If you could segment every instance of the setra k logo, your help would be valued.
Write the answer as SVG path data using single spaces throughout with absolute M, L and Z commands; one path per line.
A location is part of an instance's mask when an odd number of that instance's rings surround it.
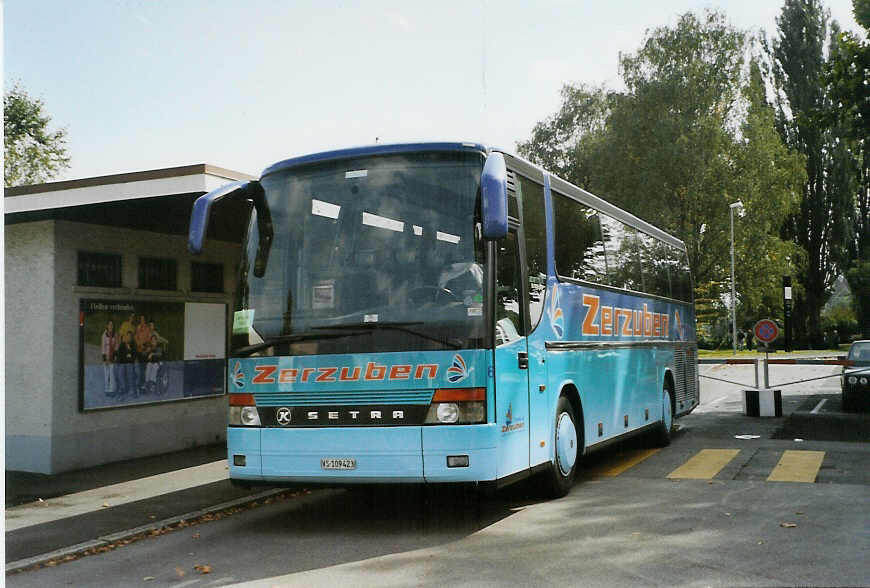
M 276 412 L 276 418 L 278 425 L 285 426 L 289 425 L 292 419 L 292 413 L 290 408 L 284 407 L 279 407 Z

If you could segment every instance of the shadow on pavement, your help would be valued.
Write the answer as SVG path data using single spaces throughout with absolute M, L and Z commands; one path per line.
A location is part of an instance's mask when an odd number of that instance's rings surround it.
M 870 442 L 870 413 L 843 413 L 840 393 L 806 397 L 797 409 L 786 417 L 781 427 L 774 432 L 771 439 L 799 439 L 822 441 L 857 442 Z

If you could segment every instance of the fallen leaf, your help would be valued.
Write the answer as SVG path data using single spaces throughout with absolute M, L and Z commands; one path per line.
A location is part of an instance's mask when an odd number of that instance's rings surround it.
M 201 574 L 209 574 L 212 570 L 210 566 L 206 565 L 195 565 L 194 568 L 196 570 Z
M 727 512 L 725 513 L 723 514 L 728 517 L 732 516 L 732 513 Z
M 175 569 L 176 575 L 180 578 L 185 576 L 186 572 L 182 569 L 180 567 L 176 567 Z
M 155 579 L 155 578 L 151 576 L 147 576 L 143 578 L 143 581 L 151 581 Z
M 757 544 L 760 545 L 764 544 L 764 541 L 758 541 Z
M 108 503 L 103 503 L 102 506 L 104 508 L 106 508 L 110 506 Z
M 794 528 L 798 526 L 797 524 L 788 522 L 782 522 L 781 524 L 780 522 L 780 527 L 787 528 Z
M 795 515 L 804 515 L 805 513 L 801 511 L 796 511 Z
M 193 539 L 198 539 L 200 538 L 200 534 L 198 531 L 196 534 L 195 532 L 192 536 Z

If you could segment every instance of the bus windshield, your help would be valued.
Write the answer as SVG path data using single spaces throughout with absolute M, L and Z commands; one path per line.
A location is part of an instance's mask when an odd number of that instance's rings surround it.
M 474 152 L 430 152 L 373 156 L 338 160 L 278 170 L 264 176 L 261 182 L 273 221 L 274 237 L 263 277 L 255 277 L 253 267 L 259 241 L 255 210 L 252 214 L 242 258 L 231 354 L 236 355 L 297 355 L 476 348 L 488 346 L 486 318 L 485 246 L 478 236 L 479 184 L 484 155 Z

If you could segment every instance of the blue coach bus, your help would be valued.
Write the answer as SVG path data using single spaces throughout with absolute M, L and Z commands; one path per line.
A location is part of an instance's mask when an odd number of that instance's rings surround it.
M 231 480 L 243 484 L 321 483 L 464 482 L 501 486 L 536 473 L 552 496 L 564 495 L 571 487 L 580 455 L 630 435 L 645 433 L 657 443 L 668 444 L 674 419 L 698 406 L 697 351 L 691 280 L 684 243 L 661 230 L 511 154 L 474 143 L 425 143 L 375 146 L 327 152 L 282 161 L 266 169 L 259 180 L 234 183 L 198 198 L 192 214 L 189 247 L 194 254 L 202 250 L 212 205 L 223 199 L 247 199 L 251 216 L 243 246 L 228 365 L 229 398 L 228 455 Z

